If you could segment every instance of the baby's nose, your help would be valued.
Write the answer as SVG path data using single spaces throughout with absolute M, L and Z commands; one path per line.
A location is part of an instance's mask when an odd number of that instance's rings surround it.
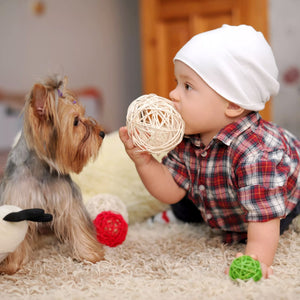
M 176 96 L 176 91 L 175 90 L 177 89 L 173 89 L 171 92 L 170 90 L 169 97 L 171 100 L 171 101 L 176 102 L 174 101 L 178 101 L 178 100 Z

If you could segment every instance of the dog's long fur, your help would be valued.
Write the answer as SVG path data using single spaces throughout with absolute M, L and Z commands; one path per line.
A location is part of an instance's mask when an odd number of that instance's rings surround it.
M 74 172 L 79 173 L 88 161 L 92 158 L 96 158 L 104 136 L 103 130 L 94 120 L 85 117 L 85 111 L 73 94 L 66 87 L 66 79 L 61 81 L 55 77 L 47 79 L 44 83 L 36 83 L 26 98 L 24 110 L 24 125 L 20 138 L 10 152 L 5 172 L 0 188 L 0 205 L 7 204 L 15 205 L 24 208 L 41 208 L 53 215 L 53 221 L 47 224 L 49 229 L 53 232 L 60 241 L 69 243 L 72 250 L 73 257 L 78 260 L 87 260 L 93 262 L 103 259 L 103 248 L 96 238 L 96 234 L 92 223 L 83 203 L 80 189 L 72 180 L 69 173 Z M 14 274 L 24 263 L 28 261 L 37 241 L 38 235 L 44 231 L 45 224 L 30 223 L 27 235 L 16 251 L 10 254 L 0 265 L 0 273 Z

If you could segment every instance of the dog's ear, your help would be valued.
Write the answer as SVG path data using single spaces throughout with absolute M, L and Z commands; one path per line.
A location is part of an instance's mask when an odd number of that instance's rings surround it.
M 41 84 L 35 84 L 32 90 L 32 102 L 31 102 L 35 112 L 39 118 L 43 117 L 45 113 L 45 104 L 47 95 L 47 91 L 45 87 Z

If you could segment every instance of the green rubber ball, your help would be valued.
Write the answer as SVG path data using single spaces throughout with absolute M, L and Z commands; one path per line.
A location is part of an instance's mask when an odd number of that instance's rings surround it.
M 229 270 L 229 274 L 230 278 L 234 280 L 239 279 L 247 281 L 248 280 L 252 278 L 254 281 L 258 281 L 261 279 L 262 275 L 261 267 L 259 261 L 258 261 L 247 255 L 243 255 L 233 260 Z

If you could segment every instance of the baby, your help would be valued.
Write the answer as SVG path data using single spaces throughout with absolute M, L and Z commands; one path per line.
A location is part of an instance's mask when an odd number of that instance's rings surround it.
M 125 127 L 120 128 L 119 133 L 128 154 L 135 164 L 137 170 L 145 186 L 152 195 L 162 202 L 171 204 L 173 218 L 189 222 L 206 222 L 210 227 L 221 229 L 224 234 L 224 242 L 246 242 L 245 254 L 250 255 L 261 262 L 263 275 L 266 279 L 273 272 L 271 267 L 276 251 L 280 235 L 300 212 L 300 141 L 289 132 L 262 119 L 258 112 L 263 109 L 272 95 L 277 95 L 279 88 L 277 66 L 271 49 L 261 33 L 246 25 L 234 26 L 224 25 L 220 28 L 196 35 L 178 51 L 174 59 L 174 69 L 177 86 L 169 95 L 185 122 L 185 136 L 182 142 L 164 158 L 160 164 L 150 153 L 137 151 Z

